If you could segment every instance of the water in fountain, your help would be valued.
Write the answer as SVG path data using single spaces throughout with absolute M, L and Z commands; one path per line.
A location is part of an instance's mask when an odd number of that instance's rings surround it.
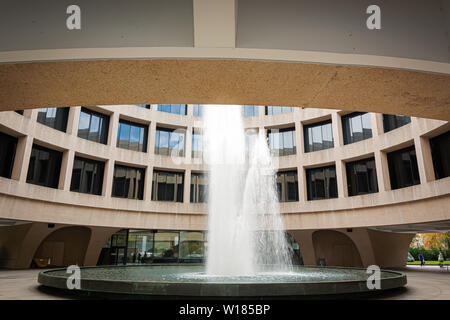
M 207 106 L 205 112 L 205 138 L 206 146 L 205 151 L 210 170 L 208 192 L 209 223 L 207 265 L 207 274 L 212 275 L 237 276 L 253 275 L 262 270 L 267 271 L 267 268 L 278 271 L 289 271 L 291 265 L 281 219 L 279 214 L 278 201 L 275 186 L 273 166 L 264 132 L 260 132 L 253 147 L 250 151 L 248 164 L 246 160 L 246 153 L 245 136 L 241 112 L 241 106 Z

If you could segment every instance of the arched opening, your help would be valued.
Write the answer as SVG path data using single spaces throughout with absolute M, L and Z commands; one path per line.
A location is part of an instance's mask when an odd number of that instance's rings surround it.
M 60 267 L 62 266 L 77 265 L 83 265 L 85 255 L 91 236 L 91 230 L 87 227 L 75 226 L 77 227 L 65 227 L 57 230 L 48 235 L 42 242 L 36 251 L 33 260 L 38 259 L 44 260 L 48 265 Z
M 315 254 L 318 265 L 336 266 L 349 267 L 363 267 L 361 256 L 353 241 L 349 237 L 342 233 L 331 230 L 320 230 L 313 233 L 312 237 Z

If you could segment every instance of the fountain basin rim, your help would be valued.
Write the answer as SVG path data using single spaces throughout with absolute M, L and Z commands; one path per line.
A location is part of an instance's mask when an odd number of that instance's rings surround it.
M 81 290 L 69 290 L 74 292 L 115 294 L 148 296 L 173 297 L 266 297 L 289 296 L 329 295 L 355 293 L 380 292 L 380 290 L 373 290 L 367 289 L 367 279 L 356 280 L 352 279 L 346 280 L 306 281 L 272 281 L 268 282 L 256 281 L 249 282 L 241 281 L 229 281 L 225 282 L 211 281 L 199 281 L 183 282 L 181 278 L 179 281 L 155 280 L 142 280 L 138 281 L 127 279 L 85 279 L 81 278 Z M 70 276 L 52 275 L 51 273 L 66 271 L 66 267 L 39 272 L 38 282 L 45 286 L 59 289 L 67 290 L 66 280 Z M 407 283 L 406 275 L 400 272 L 382 269 L 382 273 L 393 275 L 381 279 L 381 291 L 384 290 L 402 287 Z M 80 267 L 80 269 L 100 269 L 147 268 L 162 266 L 180 267 L 185 266 L 204 266 L 200 264 L 152 264 L 150 265 L 105 266 Z M 322 271 L 340 270 L 360 272 L 367 269 L 359 268 L 337 267 L 324 267 L 306 266 L 301 269 L 314 269 Z

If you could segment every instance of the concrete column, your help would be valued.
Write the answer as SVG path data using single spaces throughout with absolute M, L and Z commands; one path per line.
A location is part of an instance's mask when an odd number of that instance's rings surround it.
M 428 138 L 422 137 L 415 137 L 414 140 L 415 147 L 418 167 L 421 184 L 435 180 L 435 176 L 433 163 L 432 159 L 430 143 Z
M 121 229 L 115 228 L 91 227 L 91 237 L 88 244 L 85 255 L 84 259 L 83 266 L 96 266 L 98 261 L 99 256 L 104 245 L 112 235 Z
M 343 198 L 348 197 L 347 177 L 346 176 L 345 162 L 341 161 L 340 159 L 336 159 L 335 165 L 336 169 L 336 175 L 338 192 L 338 196 L 339 198 Z
M 185 141 L 185 154 L 184 159 L 185 163 L 192 165 L 192 135 L 193 127 L 189 126 L 188 126 L 186 130 Z
M 296 122 L 295 125 L 296 137 L 296 141 L 297 157 L 302 156 L 300 155 L 304 154 L 305 147 L 304 146 L 304 137 L 303 126 L 301 122 Z
M 183 203 L 190 203 L 190 194 L 191 176 L 191 171 L 192 170 L 188 169 L 184 172 L 184 182 L 183 199 Z
M 102 195 L 108 198 L 110 198 L 112 193 L 113 180 L 114 168 L 114 160 L 110 159 L 106 161 L 105 166 L 104 174 L 102 191 Z
M 387 157 L 387 153 L 382 151 L 375 151 L 374 158 L 375 156 L 375 162 L 376 166 L 377 174 L 378 187 L 380 192 L 392 190 L 391 189 L 389 171 L 389 169 Z
M 37 117 L 39 109 L 34 109 L 30 110 L 26 110 L 30 112 L 29 114 L 28 112 L 31 121 L 35 122 L 37 121 Z
M 28 169 L 30 157 L 32 149 L 33 141 L 33 137 L 29 136 L 22 136 L 24 137 L 19 137 L 15 155 L 12 173 L 11 178 L 15 180 L 19 180 L 21 182 L 25 182 L 26 180 Z
M 149 165 L 150 166 L 147 166 L 145 173 L 144 192 L 144 201 L 151 201 L 152 190 L 153 178 L 153 166 Z
M 148 146 L 147 152 L 149 153 L 151 159 L 152 158 L 153 158 L 155 151 L 155 147 L 156 129 L 156 125 L 157 127 L 156 121 L 152 121 L 149 126 Z
M 59 181 L 58 189 L 69 191 L 70 189 L 71 180 L 73 167 L 74 157 L 75 154 L 74 150 L 68 150 L 63 152 Z
M 117 142 L 117 138 L 119 121 L 119 113 L 115 112 L 110 115 L 109 123 L 108 140 L 108 145 L 114 147 L 116 147 Z
M 24 111 L 23 116 L 29 118 L 32 116 L 32 111 L 35 109 L 27 109 L 25 110 Z
M 338 113 L 339 112 L 332 112 L 331 117 L 332 115 L 332 124 L 333 138 L 334 148 L 336 148 L 344 145 L 343 140 L 342 124 L 341 117 Z
M 78 132 L 79 120 L 80 119 L 81 107 L 71 107 L 69 111 L 67 127 L 66 133 L 70 135 L 77 136 Z
M 379 192 L 383 192 L 387 190 L 386 187 L 384 172 L 383 172 L 385 169 L 382 164 L 382 152 L 378 151 L 374 151 L 375 168 L 376 166 L 377 181 L 378 187 Z
M 193 110 L 194 106 L 193 108 L 194 105 L 192 104 L 188 104 L 187 107 L 187 115 L 188 117 L 192 117 L 193 115 Z
M 307 197 L 306 180 L 304 169 L 302 165 L 297 166 L 298 179 L 298 183 L 299 201 L 303 202 L 307 201 Z M 297 149 L 296 154 L 297 152 L 297 157 L 299 157 L 304 154 L 304 138 L 303 127 L 302 123 L 298 122 L 295 123 L 296 139 Z
M 383 121 L 383 117 L 382 114 L 378 113 L 371 113 L 371 118 L 372 136 L 374 137 L 380 135 L 384 133 Z
M 299 193 L 299 201 L 302 202 L 306 202 L 307 200 L 307 188 L 306 173 L 304 168 L 300 165 L 301 166 L 297 166 L 298 179 Z
M 367 228 L 355 228 L 350 232 L 346 232 L 346 230 L 337 230 L 348 236 L 352 240 L 356 247 L 360 255 L 363 266 L 366 267 L 376 264 L 376 261 L 373 249 L 371 240 L 369 236 Z

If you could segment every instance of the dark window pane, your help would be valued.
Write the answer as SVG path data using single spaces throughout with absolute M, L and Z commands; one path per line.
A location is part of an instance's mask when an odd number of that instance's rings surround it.
M 346 163 L 347 182 L 348 188 L 348 195 L 352 196 L 378 192 L 377 177 L 376 175 L 375 162 L 374 158 L 365 159 Z
M 37 145 L 33 145 L 30 160 L 28 172 L 27 177 L 27 182 L 30 183 L 53 188 L 57 188 L 59 182 L 60 170 L 62 157 L 62 153 L 57 151 L 42 147 Z
M 79 157 L 75 157 L 74 162 L 72 174 L 71 187 L 70 191 L 92 194 L 97 195 L 101 195 L 102 191 L 102 187 L 104 171 L 104 164 L 103 162 Z
M 383 114 L 383 122 L 384 132 L 388 132 L 397 128 L 405 125 L 411 122 L 411 118 L 408 116 L 397 115 L 393 115 Z
M 390 180 L 392 189 L 396 189 L 410 186 L 415 185 L 420 183 L 419 173 L 418 170 L 416 157 L 414 145 L 407 148 L 392 152 L 387 154 Z
M 207 175 L 204 173 L 191 173 L 191 186 L 190 191 L 191 189 L 190 202 L 193 203 L 202 203 L 207 201 Z
M 14 162 L 15 154 L 18 142 L 18 139 L 16 138 L 0 132 L 0 176 L 8 178 L 11 178 Z
M 67 127 L 67 123 L 69 110 L 69 106 L 64 108 L 43 108 L 38 110 L 37 122 L 61 131 L 65 132 Z
M 113 185 L 113 189 L 112 196 L 125 198 L 132 199 L 137 199 L 142 200 L 143 198 L 144 178 L 145 174 L 145 169 L 141 168 L 130 167 L 119 165 L 115 165 L 114 174 Z
M 435 176 L 436 179 L 441 179 L 450 176 L 450 131 L 447 132 L 438 136 L 434 138 L 430 139 L 430 143 L 432 159 L 434 168 Z
M 288 171 L 286 172 L 278 172 L 276 178 L 276 184 L 278 193 L 279 201 L 282 202 L 299 201 L 298 188 L 298 178 L 297 171 Z
M 183 202 L 184 174 L 176 172 L 154 171 L 153 176 L 152 200 L 159 201 L 166 201 Z
M 306 169 L 307 189 L 307 200 L 316 200 L 333 198 L 337 198 L 338 194 L 337 189 L 337 185 L 335 167 L 334 165 L 332 166 L 322 167 L 320 168 Z

